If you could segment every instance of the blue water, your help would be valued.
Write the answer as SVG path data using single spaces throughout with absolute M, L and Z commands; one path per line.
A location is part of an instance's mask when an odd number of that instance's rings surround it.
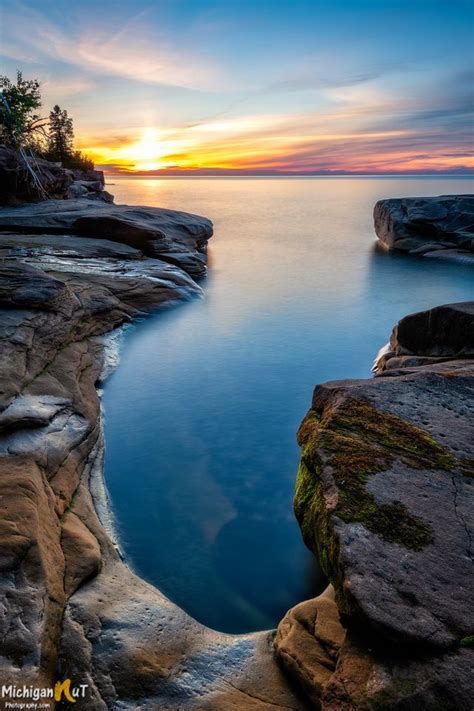
M 292 499 L 298 459 L 295 432 L 310 403 L 314 384 L 330 379 L 368 377 L 376 350 L 387 341 L 393 324 L 404 314 L 439 304 L 474 298 L 473 270 L 466 265 L 383 253 L 376 249 L 371 212 L 377 198 L 471 192 L 473 184 L 465 179 L 413 178 L 225 179 L 116 179 L 110 188 L 118 202 L 164 206 L 203 214 L 213 219 L 216 231 L 209 248 L 209 269 L 204 298 L 156 314 L 128 331 L 120 365 L 105 387 L 106 480 L 123 549 L 135 569 L 199 621 L 218 630 L 240 632 L 274 627 L 290 606 L 319 592 L 325 583 L 315 562 L 304 546 L 292 512 Z

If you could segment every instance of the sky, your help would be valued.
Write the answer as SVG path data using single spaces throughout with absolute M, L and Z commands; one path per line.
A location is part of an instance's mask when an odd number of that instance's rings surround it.
M 1 0 L 0 73 L 13 77 L 17 69 L 41 81 L 44 114 L 57 102 L 74 118 L 76 146 L 91 155 L 97 165 L 116 172 L 262 173 L 276 171 L 288 173 L 335 173 L 474 172 L 473 147 L 474 3 L 463 0 L 159 0 L 150 3 L 139 0 L 83 0 L 79 3 L 62 0 Z

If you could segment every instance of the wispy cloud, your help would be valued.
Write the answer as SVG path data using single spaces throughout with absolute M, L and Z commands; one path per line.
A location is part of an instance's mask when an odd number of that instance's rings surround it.
M 446 169 L 472 165 L 472 69 L 465 69 L 467 44 L 450 36 L 446 22 L 455 23 L 459 38 L 464 30 L 457 14 L 445 7 L 431 16 L 391 0 L 391 24 L 385 23 L 383 9 L 335 11 L 332 3 L 310 3 L 291 0 L 276 11 L 271 3 L 245 3 L 244 11 L 234 3 L 217 3 L 206 0 L 195 3 L 158 2 L 145 6 L 138 0 L 124 0 L 114 8 L 111 0 L 94 4 L 89 0 L 66 7 L 66 0 L 3 0 L 1 6 L 3 29 L 0 48 L 10 70 L 17 65 L 29 75 L 41 78 L 45 105 L 63 101 L 74 117 L 78 146 L 91 152 L 97 162 L 144 170 L 177 165 L 184 169 L 239 168 L 251 171 L 272 168 L 288 170 L 356 170 L 371 171 L 427 168 Z
M 345 93 L 334 95 L 335 105 L 317 111 L 242 115 L 234 117 L 215 117 L 202 122 L 155 133 L 153 140 L 145 141 L 138 136 L 131 136 L 122 144 L 115 140 L 113 150 L 103 153 L 103 162 L 120 164 L 123 160 L 129 170 L 134 155 L 139 157 L 134 168 L 143 170 L 172 165 L 186 169 L 241 168 L 251 171 L 269 168 L 293 171 L 324 170 L 348 170 L 370 172 L 397 170 L 417 170 L 422 167 L 435 170 L 473 166 L 470 116 L 466 114 L 446 132 L 442 127 L 443 118 L 463 111 L 463 102 L 449 106 L 454 92 L 441 92 L 435 101 L 422 98 L 401 100 L 373 87 L 354 85 Z M 447 86 L 456 84 L 447 77 Z
M 20 62 L 43 64 L 50 60 L 72 65 L 87 73 L 117 76 L 140 82 L 198 89 L 215 88 L 219 75 L 219 69 L 209 61 L 194 54 L 190 55 L 182 45 L 172 43 L 169 38 L 155 28 L 148 27 L 143 11 L 118 24 L 113 15 L 108 19 L 107 24 L 101 27 L 94 24 L 80 26 L 70 33 L 30 6 L 6 1 L 3 11 L 3 21 L 9 32 L 2 38 L 1 55 Z

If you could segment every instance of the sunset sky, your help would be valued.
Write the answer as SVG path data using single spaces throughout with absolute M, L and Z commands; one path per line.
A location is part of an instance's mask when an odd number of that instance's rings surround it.
M 93 1 L 37 0 L 33 2 L 2 1 L 0 47 L 3 73 L 13 76 L 17 68 L 41 81 L 46 114 L 55 102 L 68 109 L 74 119 L 77 146 L 91 154 L 98 165 L 121 171 L 237 169 L 247 172 L 278 170 L 288 172 L 353 171 L 357 172 L 474 171 L 472 153 L 473 3 L 461 0 L 217 0 Z

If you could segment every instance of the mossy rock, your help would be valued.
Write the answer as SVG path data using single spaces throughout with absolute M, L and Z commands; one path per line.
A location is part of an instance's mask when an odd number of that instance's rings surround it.
M 401 502 L 379 503 L 366 486 L 371 476 L 389 469 L 396 460 L 401 460 L 409 469 L 433 469 L 449 471 L 456 465 L 456 458 L 427 432 L 395 415 L 377 409 L 368 399 L 348 398 L 336 404 L 326 402 L 320 411 L 310 410 L 302 424 L 298 434 L 302 457 L 297 476 L 294 509 L 306 544 L 318 557 L 323 570 L 333 583 L 338 593 L 338 603 L 343 610 L 349 612 L 351 605 L 343 589 L 344 575 L 339 562 L 339 545 L 335 527 L 338 519 L 345 523 L 359 523 L 388 542 L 395 543 L 418 552 L 432 542 L 432 529 L 428 522 L 410 512 Z M 323 476 L 328 479 L 323 487 Z M 328 489 L 334 492 L 329 496 Z

